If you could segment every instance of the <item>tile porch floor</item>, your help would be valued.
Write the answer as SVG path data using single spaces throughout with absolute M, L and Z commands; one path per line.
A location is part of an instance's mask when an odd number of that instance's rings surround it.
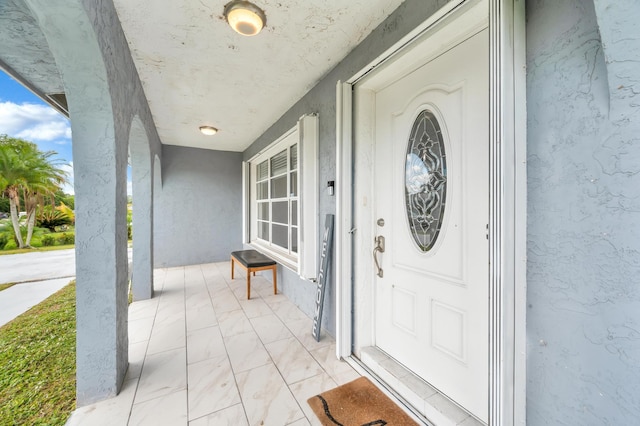
M 117 397 L 77 409 L 66 424 L 87 426 L 110 425 L 196 426 L 211 425 L 259 425 L 272 426 L 320 424 L 306 402 L 309 397 L 357 378 L 358 374 L 350 365 L 335 358 L 335 341 L 324 333 L 319 343 L 311 337 L 312 321 L 282 294 L 273 295 L 272 283 L 259 276 L 252 277 L 252 300 L 246 300 L 246 279 L 241 270 L 236 270 L 236 279 L 230 280 L 230 262 L 155 270 L 156 296 L 151 300 L 135 302 L 129 307 L 129 367 L 122 391 Z

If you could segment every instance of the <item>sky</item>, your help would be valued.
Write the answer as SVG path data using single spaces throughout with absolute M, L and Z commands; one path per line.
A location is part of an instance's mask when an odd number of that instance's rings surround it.
M 41 151 L 53 151 L 58 153 L 52 157 L 62 160 L 64 164 L 63 168 L 68 172 L 69 184 L 62 188 L 65 193 L 74 194 L 73 185 L 73 165 L 71 127 L 69 120 L 12 78 L 0 70 L 0 134 L 5 134 L 9 136 L 24 139 L 36 144 Z M 131 195 L 131 174 L 128 170 L 127 192 Z
M 0 134 L 5 134 L 9 136 L 24 139 L 37 144 L 41 151 L 54 151 L 58 153 L 53 157 L 64 161 L 65 166 L 62 167 L 69 173 L 70 184 L 63 188 L 64 192 L 73 194 L 73 182 L 71 128 L 69 120 L 32 93 L 4 72 L 0 71 Z

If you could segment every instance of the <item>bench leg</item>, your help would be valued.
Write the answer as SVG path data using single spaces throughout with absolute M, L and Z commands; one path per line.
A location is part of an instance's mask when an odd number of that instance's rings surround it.
M 277 294 L 277 268 L 275 264 L 272 269 L 273 279 L 274 291 L 274 295 Z
M 233 281 L 234 277 L 234 259 L 235 258 L 231 257 L 231 278 Z
M 247 300 L 250 300 L 251 296 L 250 295 L 250 285 L 251 275 L 250 270 L 247 270 Z

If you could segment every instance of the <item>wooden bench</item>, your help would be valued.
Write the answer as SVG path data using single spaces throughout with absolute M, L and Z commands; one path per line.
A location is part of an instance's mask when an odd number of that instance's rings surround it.
M 231 253 L 231 279 L 234 279 L 234 267 L 236 261 L 247 272 L 247 299 L 250 299 L 250 286 L 251 272 L 255 276 L 256 271 L 272 270 L 273 280 L 274 294 L 277 294 L 277 270 L 276 272 L 277 263 L 273 260 L 255 250 L 244 250 L 240 251 L 235 251 Z

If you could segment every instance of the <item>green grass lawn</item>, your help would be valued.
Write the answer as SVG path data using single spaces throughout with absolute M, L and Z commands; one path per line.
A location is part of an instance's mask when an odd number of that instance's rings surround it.
M 9 323 L 0 328 L 0 425 L 64 425 L 71 413 L 75 408 L 75 350 L 76 332 L 75 309 L 75 281 L 41 303 Z
M 10 283 L 0 284 L 0 291 L 4 290 L 11 287 L 17 283 L 10 282 L 12 283 Z
M 28 253 L 38 251 L 53 251 L 58 250 L 71 249 L 76 246 L 72 244 L 70 245 L 64 245 L 48 246 L 36 247 L 28 249 L 20 249 L 0 250 L 0 256 L 3 255 L 15 254 Z

